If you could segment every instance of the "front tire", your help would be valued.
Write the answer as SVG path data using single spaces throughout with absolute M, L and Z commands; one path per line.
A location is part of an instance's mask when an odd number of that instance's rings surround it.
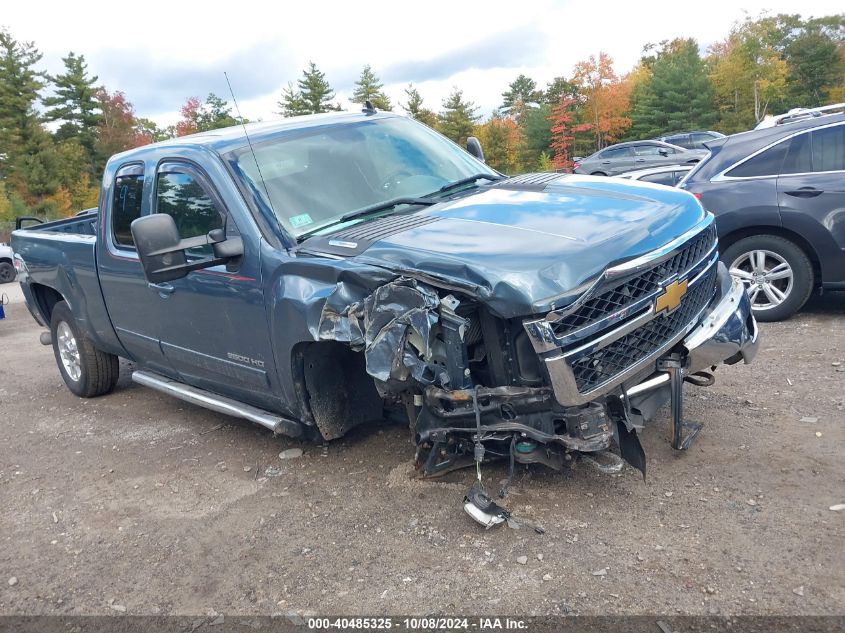
M 754 315 L 757 320 L 767 322 L 784 320 L 796 313 L 807 301 L 814 287 L 814 276 L 812 264 L 804 251 L 792 241 L 776 235 L 755 235 L 740 240 L 725 250 L 721 257 L 733 277 L 741 281 L 745 285 L 750 298 Z
M 14 267 L 11 263 L 5 261 L 0 263 L 0 284 L 5 283 L 9 283 L 14 281 L 16 277 L 16 271 Z
M 91 342 L 82 335 L 66 302 L 62 301 L 55 304 L 51 317 L 51 326 L 52 344 L 56 361 L 61 375 L 68 388 L 78 396 L 88 398 L 106 394 L 112 391 L 119 377 L 119 362 L 118 357 L 95 348 Z

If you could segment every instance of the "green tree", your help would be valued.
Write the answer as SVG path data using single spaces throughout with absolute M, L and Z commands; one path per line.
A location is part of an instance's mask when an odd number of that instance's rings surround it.
M 354 103 L 364 104 L 368 99 L 376 109 L 390 111 L 392 107 L 389 99 L 383 91 L 383 85 L 373 71 L 368 63 L 365 65 L 359 78 L 355 83 L 351 101 Z
M 423 106 L 423 98 L 412 83 L 404 90 L 407 98 L 406 104 L 399 104 L 410 117 L 427 125 L 433 128 L 437 126 L 437 115 L 431 110 Z
M 303 71 L 303 77 L 298 81 L 299 97 L 306 113 L 322 113 L 337 110 L 337 107 L 332 105 L 332 101 L 335 97 L 335 93 L 326 79 L 324 73 L 318 69 L 314 62 L 309 62 L 309 66 L 307 70 Z
M 484 149 L 485 159 L 488 165 L 499 171 L 508 174 L 515 174 L 522 172 L 520 158 L 523 140 L 523 135 L 517 123 L 511 117 L 503 117 L 499 112 L 494 112 L 490 119 L 476 128 L 476 135 L 479 139 Z
M 213 93 L 210 93 L 198 112 L 196 121 L 197 131 L 205 131 L 238 125 L 239 121 L 232 114 L 232 109 L 227 102 Z
M 550 145 L 552 140 L 551 129 L 552 124 L 549 118 L 551 111 L 551 106 L 543 102 L 539 107 L 527 111 L 520 121 L 520 126 L 522 130 L 524 139 L 522 150 L 521 162 L 525 169 L 534 170 L 540 167 L 541 155 L 550 154 Z
M 801 25 L 794 37 L 784 45 L 784 53 L 788 67 L 787 76 L 789 107 L 816 107 L 822 105 L 831 99 L 831 89 L 845 85 L 845 58 L 840 53 L 845 42 L 845 14 L 809 20 Z
M 7 181 L 8 195 L 29 204 L 37 203 L 41 196 L 55 190 L 56 183 L 51 174 L 55 161 L 55 152 L 49 135 L 41 125 L 35 110 L 39 90 L 44 87 L 45 74 L 35 68 L 42 56 L 32 42 L 18 42 L 6 29 L 0 29 L 0 178 Z
M 577 85 L 560 76 L 554 78 L 547 86 L 545 90 L 542 94 L 542 102 L 553 107 L 559 103 L 562 98 L 566 97 L 577 100 L 579 96 Z
M 474 125 L 478 119 L 476 105 L 472 102 L 463 99 L 463 92 L 455 87 L 452 92 L 443 103 L 443 109 L 438 116 L 438 131 L 462 146 L 466 144 L 467 137 L 472 135 Z
M 61 124 L 55 135 L 57 140 L 78 139 L 85 150 L 89 171 L 93 172 L 95 163 L 96 128 L 100 117 L 99 105 L 96 96 L 98 90 L 96 86 L 97 76 L 89 76 L 84 56 L 70 52 L 63 60 L 65 71 L 51 78 L 54 85 L 54 94 L 43 99 L 42 103 L 46 107 L 45 119 L 49 121 L 59 121 Z
M 289 82 L 288 85 L 283 89 L 282 98 L 277 104 L 280 109 L 278 113 L 285 117 L 290 117 L 303 115 L 309 113 L 308 107 L 299 91 Z
M 532 79 L 521 73 L 509 86 L 508 90 L 502 93 L 503 101 L 501 109 L 502 113 L 516 117 L 518 119 L 523 115 L 525 111 L 537 106 L 543 97 L 542 91 L 538 90 L 536 82 Z
M 708 129 L 714 124 L 717 115 L 713 99 L 713 93 L 704 63 L 699 54 L 695 39 L 677 39 L 670 42 L 662 42 L 652 61 L 643 60 L 643 65 L 650 65 L 651 75 L 632 91 L 631 127 L 629 134 L 631 138 L 650 138 L 661 134 L 690 129 Z

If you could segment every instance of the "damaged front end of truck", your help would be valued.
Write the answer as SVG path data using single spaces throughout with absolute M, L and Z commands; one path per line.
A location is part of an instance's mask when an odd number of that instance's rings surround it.
M 341 342 L 364 355 L 366 370 L 384 401 L 406 411 L 417 449 L 416 463 L 426 477 L 495 459 L 507 460 L 512 475 L 515 463 L 538 463 L 558 471 L 583 456 L 605 472 L 619 471 L 623 459 L 646 475 L 646 459 L 637 434 L 661 405 L 672 403 L 674 449 L 686 448 L 701 427 L 684 419 L 682 383 L 713 384 L 710 372 L 720 363 L 750 362 L 757 349 L 757 330 L 743 286 L 733 281 L 718 259 L 715 227 L 710 216 L 692 231 L 649 253 L 608 269 L 578 292 L 577 299 L 560 308 L 526 317 L 504 318 L 491 308 L 491 292 L 458 290 L 429 277 L 403 274 L 350 302 L 350 291 L 340 283 L 323 306 L 317 338 Z M 481 522 L 489 521 L 489 514 L 481 514 Z

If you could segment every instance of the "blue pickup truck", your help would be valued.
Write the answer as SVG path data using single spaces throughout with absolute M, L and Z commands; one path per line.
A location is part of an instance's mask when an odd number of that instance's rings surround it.
M 474 138 L 465 151 L 422 124 L 397 115 L 366 110 L 235 127 L 154 144 L 113 156 L 106 166 L 98 210 L 75 218 L 16 230 L 12 239 L 25 297 L 33 317 L 46 329 L 41 342 L 52 344 L 60 373 L 70 390 L 82 397 L 100 396 L 115 388 L 119 357 L 134 360 L 133 381 L 197 404 L 262 424 L 275 432 L 307 440 L 332 440 L 365 421 L 399 419 L 412 428 L 419 466 L 428 476 L 495 458 L 560 468 L 582 453 L 606 452 L 614 443 L 625 460 L 645 471 L 645 459 L 636 434 L 660 406 L 672 401 L 674 447 L 683 449 L 698 428 L 683 418 L 683 381 L 708 383 L 714 365 L 752 360 L 757 346 L 757 329 L 746 294 L 719 263 L 714 220 L 689 193 L 660 186 L 586 176 L 543 173 L 506 177 L 488 167 Z

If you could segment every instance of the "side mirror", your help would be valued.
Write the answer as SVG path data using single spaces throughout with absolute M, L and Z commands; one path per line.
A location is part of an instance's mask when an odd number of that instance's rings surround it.
M 471 136 L 467 138 L 466 148 L 468 152 L 473 156 L 482 162 L 485 162 L 484 154 L 480 142 L 476 137 Z
M 572 159 L 573 162 L 579 162 L 584 160 L 584 158 L 580 156 L 576 156 L 572 157 Z
M 185 277 L 189 272 L 222 264 L 243 254 L 242 240 L 237 237 L 226 239 L 224 229 L 213 230 L 207 235 L 181 240 L 173 217 L 162 212 L 138 218 L 132 222 L 130 227 L 137 251 L 142 264 L 146 280 L 150 283 L 161 283 Z M 185 252 L 188 249 L 203 246 L 211 244 L 215 257 L 188 262 Z
M 667 149 L 660 148 L 662 149 L 659 149 L 659 154 L 662 156 L 666 157 L 670 154 L 669 153 Z

